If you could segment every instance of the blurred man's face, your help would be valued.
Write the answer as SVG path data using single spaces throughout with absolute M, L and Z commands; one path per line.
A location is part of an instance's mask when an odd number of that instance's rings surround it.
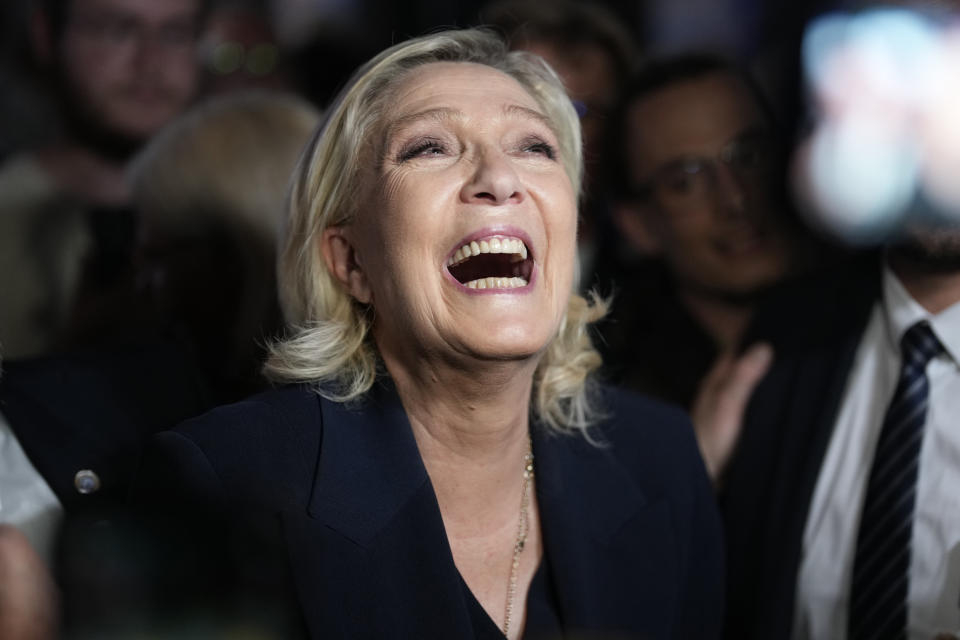
M 199 25 L 199 0 L 73 0 L 59 48 L 59 63 L 77 105 L 106 132 L 135 140 L 144 140 L 184 109 L 194 95 L 198 83 L 197 44 Z
M 628 111 L 627 155 L 637 199 L 627 212 L 620 214 L 622 225 L 633 226 L 643 238 L 642 250 L 664 258 L 681 288 L 723 296 L 749 296 L 783 277 L 790 260 L 787 240 L 780 224 L 781 213 L 776 196 L 778 163 L 769 124 L 747 88 L 738 78 L 724 73 L 715 73 L 670 85 L 636 101 Z

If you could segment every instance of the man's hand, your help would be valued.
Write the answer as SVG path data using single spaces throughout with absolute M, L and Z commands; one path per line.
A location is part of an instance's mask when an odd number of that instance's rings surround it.
M 58 595 L 52 578 L 44 561 L 39 557 L 23 534 L 16 528 L 10 525 L 0 524 L 0 638 L 15 638 L 19 640 L 52 640 L 57 637 L 58 619 Z
M 773 350 L 767 343 L 759 343 L 750 347 L 745 353 L 738 357 L 731 353 L 721 354 L 701 384 L 694 402 L 691 413 L 699 446 L 709 474 L 715 485 L 725 469 L 740 434 L 747 402 L 760 379 L 764 376 L 773 360 Z

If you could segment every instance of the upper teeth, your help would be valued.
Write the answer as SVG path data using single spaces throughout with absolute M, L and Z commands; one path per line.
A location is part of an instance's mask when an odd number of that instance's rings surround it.
M 527 249 L 523 241 L 517 238 L 492 237 L 468 243 L 459 248 L 449 259 L 447 265 L 451 266 L 459 263 L 470 257 L 485 253 L 501 253 L 518 255 L 520 260 L 525 260 L 528 254 Z

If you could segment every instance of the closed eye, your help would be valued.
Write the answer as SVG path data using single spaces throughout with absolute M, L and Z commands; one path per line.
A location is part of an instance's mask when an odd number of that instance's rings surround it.
M 537 138 L 535 138 L 524 142 L 521 149 L 526 153 L 541 155 L 548 159 L 553 160 L 556 158 L 556 149 L 550 144 Z
M 443 143 L 434 139 L 429 139 L 425 140 L 418 140 L 407 146 L 403 147 L 397 155 L 397 160 L 401 162 L 418 157 L 424 157 L 444 155 L 446 153 L 446 149 Z

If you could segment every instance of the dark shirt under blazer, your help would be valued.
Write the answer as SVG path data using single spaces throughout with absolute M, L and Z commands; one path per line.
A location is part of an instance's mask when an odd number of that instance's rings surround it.
M 379 383 L 361 404 L 347 405 L 327 401 L 304 387 L 284 387 L 214 411 L 155 437 L 147 451 L 133 498 L 141 505 L 161 505 L 186 500 L 267 522 L 284 552 L 307 630 L 312 638 L 472 638 L 468 609 L 444 530 L 439 508 L 405 413 L 391 383 Z M 687 418 L 680 411 L 625 392 L 605 390 L 602 397 L 609 417 L 593 433 L 606 443 L 598 448 L 579 436 L 554 436 L 535 426 L 532 431 L 538 498 L 544 542 L 565 634 L 602 630 L 623 638 L 715 638 L 719 635 L 723 603 L 722 539 L 713 497 Z

